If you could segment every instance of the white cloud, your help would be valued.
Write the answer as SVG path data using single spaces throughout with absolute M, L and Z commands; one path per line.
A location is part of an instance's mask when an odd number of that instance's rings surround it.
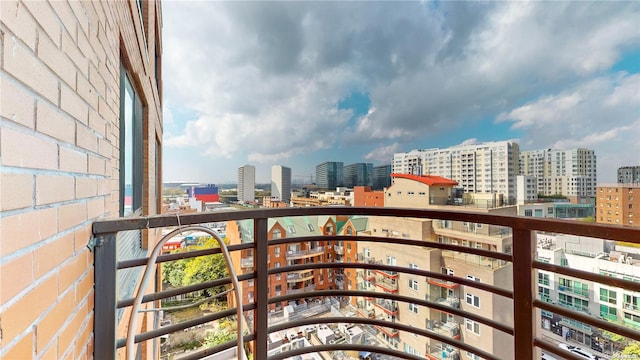
M 164 86 L 166 123 L 171 125 L 164 143 L 167 147 L 190 146 L 213 158 L 241 157 L 241 161 L 275 162 L 333 148 L 345 149 L 354 144 L 375 149 L 365 156 L 371 159 L 383 157 L 384 149 L 406 150 L 397 144 L 416 143 L 425 137 L 435 138 L 453 130 L 464 130 L 467 123 L 497 117 L 498 122 L 512 122 L 515 130 L 526 131 L 525 142 L 539 148 L 570 141 L 604 143 L 589 134 L 603 134 L 637 122 L 638 75 L 621 74 L 609 75 L 605 72 L 621 58 L 623 50 L 639 48 L 640 30 L 636 23 L 640 12 L 639 2 L 442 2 L 435 6 L 431 3 L 343 2 L 165 2 L 164 7 Z M 369 113 L 354 119 L 351 110 L 337 110 L 337 103 L 354 92 L 367 93 L 372 101 Z M 198 116 L 182 125 L 172 108 L 179 105 Z M 629 130 L 615 132 L 616 137 L 628 135 Z
M 377 161 L 384 164 L 389 162 L 389 160 L 393 158 L 393 154 L 401 151 L 401 145 L 398 143 L 393 143 L 393 144 L 376 148 L 364 156 L 364 159 L 368 161 Z
M 635 164 L 640 163 L 640 96 L 636 95 L 640 86 L 640 76 L 623 74 L 601 77 L 578 84 L 572 88 L 560 93 L 543 97 L 498 116 L 497 121 L 512 121 L 514 127 L 526 132 L 526 136 L 530 144 L 537 148 L 547 148 L 568 149 L 582 147 L 596 150 L 596 155 L 602 155 L 598 161 L 599 172 L 605 179 L 614 176 L 616 167 Z

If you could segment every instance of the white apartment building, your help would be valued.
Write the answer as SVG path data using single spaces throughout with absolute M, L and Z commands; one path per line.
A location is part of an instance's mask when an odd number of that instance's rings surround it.
M 459 145 L 443 149 L 437 149 L 413 150 L 406 153 L 395 153 L 392 168 L 392 173 L 436 175 L 457 181 L 466 193 L 496 193 L 503 194 L 508 203 L 515 203 L 516 193 L 516 179 L 519 169 L 519 145 L 511 141 L 501 141 L 467 145 Z
M 522 205 L 528 203 L 534 202 L 538 199 L 537 192 L 537 181 L 536 177 L 532 176 L 522 175 L 518 175 L 516 179 L 517 196 L 516 197 L 517 201 L 517 205 Z
M 535 176 L 538 180 L 538 192 L 544 195 L 551 195 L 560 194 L 575 199 L 595 196 L 597 180 L 596 157 L 594 150 L 579 148 L 568 150 L 559 150 L 551 149 L 527 151 L 521 151 L 519 156 L 520 170 L 520 175 Z
M 238 169 L 238 201 L 246 203 L 251 202 L 255 202 L 255 166 L 251 165 L 244 165 Z
M 640 293 L 581 279 L 542 270 L 538 270 L 537 283 L 538 295 L 541 300 L 556 304 L 635 329 L 640 329 Z M 637 249 L 629 247 L 628 252 L 614 242 L 600 239 L 567 235 L 537 234 L 537 260 L 570 268 L 633 281 L 640 281 L 640 254 L 634 253 Z M 571 342 L 583 343 L 585 347 L 610 355 L 624 346 L 621 339 L 613 338 L 599 329 L 572 319 L 568 319 L 552 313 L 540 311 L 540 323 L 542 331 L 548 331 L 560 336 L 569 337 Z
M 291 200 L 291 168 L 280 165 L 273 165 L 271 171 L 271 196 L 276 197 L 281 201 L 287 203 Z

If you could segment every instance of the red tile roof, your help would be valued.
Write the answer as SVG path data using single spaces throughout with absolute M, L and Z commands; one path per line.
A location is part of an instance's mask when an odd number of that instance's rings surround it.
M 438 176 L 426 175 L 418 176 L 420 175 L 406 174 L 392 173 L 390 177 L 397 178 L 402 178 L 417 181 L 425 184 L 430 186 L 439 185 L 448 185 L 453 186 L 458 185 L 458 182 L 453 180 Z

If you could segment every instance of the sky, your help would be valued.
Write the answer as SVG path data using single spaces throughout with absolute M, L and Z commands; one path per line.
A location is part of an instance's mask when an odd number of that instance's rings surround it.
M 272 164 L 292 167 L 293 180 L 307 182 L 315 173 L 315 166 L 325 161 L 366 162 L 376 165 L 390 164 L 394 153 L 491 141 L 515 140 L 522 150 L 590 148 L 597 152 L 598 182 L 615 183 L 617 167 L 640 164 L 640 1 L 498 2 L 430 1 L 414 2 L 232 2 L 163 0 L 163 161 L 165 181 L 192 181 L 221 184 L 237 182 L 237 168 L 248 163 L 255 166 L 257 183 L 269 182 Z

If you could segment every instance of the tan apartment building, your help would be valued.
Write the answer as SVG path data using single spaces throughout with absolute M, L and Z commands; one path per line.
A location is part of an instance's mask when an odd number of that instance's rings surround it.
M 612 224 L 632 226 L 640 226 L 640 185 L 636 184 L 602 184 L 597 186 L 596 195 L 596 223 Z
M 100 219 L 160 213 L 162 127 L 161 30 L 161 8 L 158 1 L 36 1 L 2 0 L 0 4 L 0 30 L 2 34 L 2 60 L 0 64 L 0 114 L 2 121 L 0 132 L 1 173 L 0 230 L 0 359 L 71 359 L 100 358 L 94 352 L 94 309 L 94 257 L 89 247 L 92 221 Z M 117 241 L 135 246 L 119 249 L 119 257 L 144 255 L 156 237 L 148 232 L 133 231 Z M 139 348 L 141 358 L 152 358 L 155 354 L 150 341 Z M 139 327 L 153 327 L 152 315 L 140 315 Z M 128 282 L 135 284 L 137 272 L 123 274 Z M 127 296 L 131 289 L 121 284 L 121 295 Z M 121 323 L 126 313 L 118 316 Z
M 513 324 L 513 318 L 511 301 L 475 288 L 457 283 L 393 272 L 364 270 L 360 274 L 358 288 L 402 295 L 435 302 L 467 311 L 508 324 Z M 505 288 L 512 288 L 511 264 L 470 254 L 460 254 L 453 251 L 396 245 L 389 243 L 360 243 L 358 249 L 359 261 L 401 266 L 438 272 Z M 356 299 L 356 307 L 360 316 L 373 317 L 431 330 L 439 334 L 461 340 L 504 359 L 513 359 L 513 348 L 510 336 L 485 325 L 444 312 L 416 305 L 369 298 Z M 406 218 L 370 217 L 369 222 L 370 235 L 420 240 L 472 247 L 492 251 L 511 252 L 511 234 L 498 227 L 483 224 Z M 393 183 L 385 192 L 385 206 L 409 208 L 452 208 L 451 201 L 454 195 L 455 181 L 435 176 L 422 176 L 406 174 L 392 174 Z M 462 353 L 438 341 L 391 329 L 379 327 L 379 337 L 392 347 L 408 353 L 424 356 L 430 359 L 459 358 L 479 358 L 473 354 Z M 473 207 L 455 206 L 456 210 L 502 214 L 515 214 L 515 207 Z

